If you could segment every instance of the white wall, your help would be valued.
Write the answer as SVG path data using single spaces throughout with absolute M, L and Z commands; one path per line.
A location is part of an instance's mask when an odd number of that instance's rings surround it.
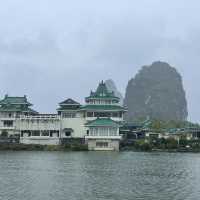
M 18 119 L 16 125 L 17 125 L 17 129 L 22 130 L 60 130 L 60 120 L 56 119 L 53 119 L 44 121 L 43 119 L 38 120 L 38 123 L 36 119 L 32 120 L 28 119 L 29 120 L 24 119 L 26 120 L 22 120 Z
M 64 118 L 62 119 L 61 120 L 61 127 L 62 133 L 61 138 L 63 135 L 63 138 L 65 133 L 64 133 L 63 129 L 68 128 L 69 128 L 73 129 L 72 136 L 72 137 L 79 138 L 83 138 L 86 134 L 87 128 L 85 126 L 86 120 L 83 118 Z

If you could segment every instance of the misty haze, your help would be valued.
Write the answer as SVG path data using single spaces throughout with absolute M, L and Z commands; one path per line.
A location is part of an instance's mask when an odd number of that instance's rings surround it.
M 117 1 L 103 1 L 99 2 L 95 1 L 58 1 L 27 1 L 23 0 L 13 1 L 10 0 L 1 2 L 0 11 L 0 66 L 1 70 L 0 77 L 1 93 L 2 98 L 6 93 L 13 96 L 19 96 L 28 95 L 34 104 L 36 110 L 45 113 L 52 112 L 53 114 L 60 99 L 71 97 L 82 103 L 85 96 L 90 89 L 94 89 L 100 80 L 113 79 L 123 96 L 129 79 L 133 78 L 142 65 L 149 65 L 153 62 L 159 60 L 167 62 L 172 66 L 176 67 L 183 77 L 183 82 L 188 102 L 189 120 L 199 122 L 200 110 L 198 109 L 198 101 L 200 94 L 197 85 L 200 76 L 198 52 L 199 50 L 199 10 L 200 4 L 198 0 L 188 1 L 178 0 L 165 2 L 157 0 L 127 1 L 123 2 Z
M 0 0 L 0 200 L 146 200 L 198 200 L 200 195 L 200 111 L 199 107 L 200 93 L 199 87 L 200 71 L 200 61 L 199 57 L 200 47 L 200 0 L 194 0 L 99 0 L 28 0 Z

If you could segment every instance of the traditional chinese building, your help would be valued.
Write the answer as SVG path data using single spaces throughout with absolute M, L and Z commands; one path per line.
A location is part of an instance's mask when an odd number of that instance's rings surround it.
M 114 92 L 109 92 L 107 88 L 105 83 L 102 81 L 95 92 L 91 91 L 90 96 L 85 98 L 86 105 L 82 107 L 82 110 L 85 111 L 85 115 L 87 120 L 86 127 L 88 128 L 88 132 L 85 138 L 88 144 L 89 150 L 119 150 L 119 141 L 121 140 L 121 136 L 119 134 L 119 128 L 123 119 L 124 112 L 126 111 L 124 107 L 120 106 L 119 103 L 120 99 L 114 95 Z
M 10 136 L 11 135 L 20 134 L 20 130 L 17 128 L 19 123 L 18 123 L 20 116 L 26 116 L 39 114 L 37 112 L 30 108 L 32 105 L 33 104 L 29 103 L 26 96 L 20 97 L 10 97 L 7 95 L 5 95 L 4 99 L 0 101 L 0 133 L 4 135 Z
M 3 100 L 0 101 L 0 121 L 1 119 L 0 133 L 8 135 L 20 135 L 20 143 L 30 144 L 59 145 L 74 140 L 78 140 L 83 141 L 88 144 L 88 150 L 119 150 L 119 142 L 121 139 L 119 132 L 119 128 L 123 120 L 125 108 L 119 105 L 120 99 L 115 96 L 113 92 L 109 92 L 104 82 L 102 81 L 97 88 L 95 92 L 91 92 L 89 97 L 85 98 L 86 105 L 82 105 L 72 99 L 67 99 L 59 103 L 59 107 L 57 110 L 57 114 L 40 114 L 30 108 L 32 104 L 28 102 L 26 96 L 22 97 L 9 97 L 6 95 Z

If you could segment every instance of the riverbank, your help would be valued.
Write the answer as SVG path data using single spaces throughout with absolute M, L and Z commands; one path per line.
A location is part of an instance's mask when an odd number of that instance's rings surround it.
M 83 144 L 63 145 L 48 145 L 30 144 L 0 144 L 0 151 L 88 151 L 88 149 L 87 145 Z M 120 151 L 124 151 L 143 152 L 168 152 L 175 153 L 179 152 L 186 153 L 200 153 L 200 149 L 184 148 L 165 149 L 159 148 L 151 148 L 150 146 L 146 145 L 144 146 L 128 146 L 122 147 L 121 146 Z
M 190 152 L 199 153 L 200 151 L 200 140 L 194 139 L 196 140 L 188 140 L 184 139 L 176 140 L 172 138 L 165 139 L 163 138 L 159 139 L 158 138 L 154 139 L 145 139 L 135 140 L 127 142 L 128 141 L 123 141 L 121 144 L 121 150 L 124 151 L 133 151 L 152 152 Z
M 0 151 L 86 151 L 88 150 L 87 145 L 54 145 L 48 145 L 30 144 L 0 144 Z
M 161 149 L 157 148 L 151 149 L 140 149 L 133 147 L 127 146 L 129 147 L 124 147 L 119 150 L 122 151 L 126 151 L 141 152 L 159 152 L 163 153 L 161 152 L 165 153 L 163 152 L 174 153 L 200 153 L 200 149 L 183 148 L 171 149 Z

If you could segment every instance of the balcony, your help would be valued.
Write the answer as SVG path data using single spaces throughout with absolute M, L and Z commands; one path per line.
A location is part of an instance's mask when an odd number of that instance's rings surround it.
M 31 140 L 54 140 L 59 138 L 57 135 L 57 137 L 43 136 L 32 136 L 28 137 L 20 137 L 23 138 Z
M 122 136 L 121 135 L 113 136 L 92 136 L 88 135 L 90 136 L 85 136 L 85 139 L 108 139 L 117 140 L 121 140 L 122 138 Z
M 28 119 L 32 120 L 43 119 L 57 119 L 55 120 L 60 119 L 60 116 L 56 114 L 40 114 L 40 115 L 26 116 L 20 116 L 20 119 Z
M 0 126 L 0 129 L 3 130 L 12 130 L 16 129 L 16 126 Z
M 119 117 L 108 117 L 114 121 L 124 121 L 123 118 Z M 92 121 L 97 119 L 97 117 L 86 117 L 87 122 L 88 121 Z M 102 118 L 109 118 L 107 117 L 99 117 Z
M 1 121 L 14 121 L 18 118 L 10 117 L 6 117 L 4 116 L 0 118 Z

